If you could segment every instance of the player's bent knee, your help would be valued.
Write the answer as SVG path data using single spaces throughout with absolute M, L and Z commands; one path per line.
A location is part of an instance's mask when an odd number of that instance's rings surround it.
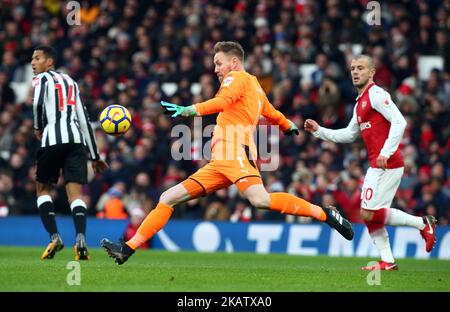
M 366 221 L 370 221 L 372 218 L 374 213 L 371 211 L 361 208 L 360 213 L 361 218 Z
M 158 201 L 169 205 L 173 205 L 174 197 L 171 193 L 170 190 L 165 190 L 161 195 Z
M 266 209 L 268 209 L 270 205 L 270 197 L 263 196 L 257 195 L 253 195 L 255 196 L 250 196 L 247 198 L 251 204 L 253 206 L 257 208 Z
M 267 192 L 262 184 L 256 184 L 248 186 L 242 193 L 242 194 L 250 203 L 253 207 L 264 209 L 269 209 L 270 205 L 270 196 L 268 192 Z
M 160 197 L 159 202 L 165 203 L 166 204 L 170 206 L 173 206 L 189 200 L 189 195 L 185 188 L 180 185 L 177 185 L 163 192 Z

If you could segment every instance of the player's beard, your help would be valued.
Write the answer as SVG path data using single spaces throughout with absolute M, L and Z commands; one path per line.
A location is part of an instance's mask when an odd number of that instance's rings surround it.
M 353 83 L 353 84 L 356 88 L 360 90 L 364 88 L 365 88 L 365 87 L 368 83 L 369 82 L 369 78 L 363 79 L 361 79 L 361 76 L 358 81 Z

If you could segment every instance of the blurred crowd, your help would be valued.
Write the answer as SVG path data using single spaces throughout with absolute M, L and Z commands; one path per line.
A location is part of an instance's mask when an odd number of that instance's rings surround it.
M 369 25 L 370 11 L 366 6 L 368 1 L 252 0 L 248 1 L 202 0 L 147 1 L 129 0 L 78 1 L 81 11 L 76 16 L 65 0 L 2 0 L 0 6 L 0 216 L 37 214 L 35 191 L 35 153 L 39 145 L 33 134 L 30 60 L 35 45 L 42 44 L 54 46 L 59 53 L 57 69 L 67 73 L 78 82 L 83 100 L 89 112 L 101 154 L 112 168 L 101 176 L 90 173 L 90 183 L 84 187 L 84 199 L 90 208 L 90 214 L 102 218 L 130 218 L 130 232 L 155 205 L 161 192 L 178 183 L 205 164 L 206 160 L 172 160 L 171 149 L 176 140 L 171 134 L 172 127 L 181 123 L 193 129 L 193 119 L 171 118 L 164 114 L 159 104 L 160 100 L 186 105 L 203 101 L 213 97 L 219 86 L 212 59 L 214 42 L 225 40 L 240 41 L 246 52 L 245 70 L 258 77 L 272 104 L 301 127 L 305 119 L 310 118 L 329 128 L 344 128 L 350 119 L 356 96 L 348 70 L 349 61 L 357 52 L 372 55 L 377 71 L 374 81 L 389 92 L 409 123 L 401 144 L 405 161 L 405 173 L 392 206 L 417 215 L 434 214 L 444 226 L 450 219 L 450 40 L 450 1 L 382 1 L 380 25 Z M 359 222 L 360 188 L 368 166 L 366 150 L 361 140 L 345 145 L 321 141 L 302 131 L 299 136 L 271 138 L 272 143 L 279 144 L 279 155 L 272 155 L 281 163 L 276 171 L 262 173 L 268 192 L 288 191 L 316 204 L 337 206 L 353 222 Z M 234 186 L 204 198 L 193 200 L 175 209 L 174 218 L 236 221 L 285 220 L 292 222 L 309 222 L 309 219 L 289 217 L 268 211 L 256 210 L 243 201 Z M 120 138 L 105 135 L 96 121 L 101 110 L 111 104 L 121 104 L 128 108 L 133 118 L 132 128 Z M 442 68 L 433 68 L 426 80 L 419 76 L 419 58 L 423 56 L 434 56 L 443 59 Z M 53 195 L 58 214 L 70 214 L 61 180 Z M 193 155 L 202 149 L 208 138 L 195 139 L 190 147 Z M 214 115 L 202 118 L 202 128 L 215 123 Z

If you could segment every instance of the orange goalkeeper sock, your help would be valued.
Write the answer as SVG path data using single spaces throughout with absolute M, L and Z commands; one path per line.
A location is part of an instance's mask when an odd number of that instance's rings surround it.
M 146 242 L 165 226 L 169 219 L 173 211 L 172 207 L 164 203 L 160 202 L 149 214 L 144 220 L 138 229 L 136 234 L 128 241 L 125 243 L 134 250 L 138 248 L 141 245 Z
M 270 193 L 270 209 L 273 210 L 278 211 L 284 214 L 289 214 L 293 215 L 302 216 L 312 217 L 320 221 L 326 221 L 326 215 L 323 209 L 319 206 L 313 204 L 307 201 L 288 193 Z

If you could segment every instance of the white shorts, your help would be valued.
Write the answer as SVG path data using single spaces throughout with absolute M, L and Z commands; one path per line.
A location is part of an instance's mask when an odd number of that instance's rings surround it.
M 392 169 L 383 169 L 370 167 L 367 172 L 365 177 L 361 195 L 361 208 L 372 210 L 377 210 L 383 208 L 389 208 L 400 184 L 402 176 L 404 171 L 404 167 Z

